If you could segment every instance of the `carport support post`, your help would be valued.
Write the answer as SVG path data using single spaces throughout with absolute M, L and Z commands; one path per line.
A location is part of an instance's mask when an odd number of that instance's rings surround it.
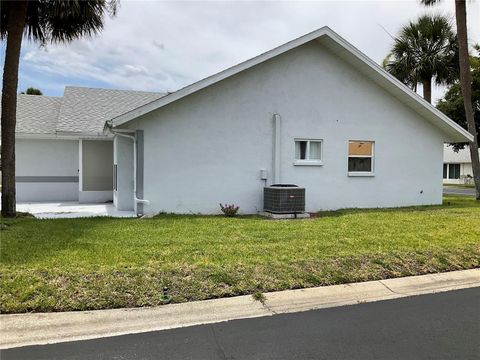
M 137 202 L 138 199 L 143 199 L 144 193 L 144 134 L 143 130 L 136 130 L 135 134 L 136 140 L 134 146 L 136 146 L 136 192 L 135 199 L 136 211 L 137 215 L 143 215 L 143 203 L 140 201 Z

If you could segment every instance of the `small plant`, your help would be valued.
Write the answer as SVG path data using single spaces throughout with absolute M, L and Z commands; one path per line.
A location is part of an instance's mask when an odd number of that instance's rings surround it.
M 222 211 L 227 217 L 232 217 L 236 215 L 239 209 L 239 206 L 235 206 L 234 204 L 227 205 L 229 204 L 222 205 L 221 203 L 219 204 Z
M 256 301 L 258 301 L 263 304 L 265 303 L 266 299 L 265 295 L 259 290 L 256 290 L 252 295 L 253 299 Z

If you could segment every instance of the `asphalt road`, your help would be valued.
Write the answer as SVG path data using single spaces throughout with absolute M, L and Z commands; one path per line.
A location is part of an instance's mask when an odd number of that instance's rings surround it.
M 324 359 L 333 360 L 344 359 L 367 360 L 424 359 L 452 359 L 459 360 L 480 359 L 480 287 L 450 292 L 312 311 L 241 320 L 169 330 L 99 339 L 41 346 L 35 346 L 6 350 L 0 353 L 2 360 L 17 359 L 228 359 Z
M 473 188 L 452 187 L 448 187 L 444 186 L 443 188 L 443 192 L 444 194 L 453 195 L 458 195 L 475 196 L 475 189 Z

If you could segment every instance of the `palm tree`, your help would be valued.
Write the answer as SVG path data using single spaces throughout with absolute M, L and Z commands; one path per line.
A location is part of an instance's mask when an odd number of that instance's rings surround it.
M 100 32 L 103 28 L 105 13 L 115 16 L 117 0 L 71 0 L 67 1 L 59 0 L 19 0 L 9 1 L 1 0 L 0 5 L 0 38 L 6 41 L 6 45 L 1 106 L 1 135 L 2 183 L 2 207 L 1 211 L 3 216 L 16 216 L 15 185 L 15 133 L 19 59 L 22 40 L 24 34 L 30 40 L 44 44 L 48 43 L 69 42 L 84 36 L 91 36 Z
M 456 37 L 448 19 L 439 15 L 432 16 L 424 15 L 415 22 L 411 22 L 402 28 L 399 34 L 394 40 L 393 48 L 384 61 L 385 69 L 415 91 L 418 83 L 423 84 L 423 96 L 426 101 L 431 102 L 432 80 L 439 85 L 452 83 L 458 74 Z
M 455 0 L 455 13 L 457 32 L 458 51 L 460 72 L 460 81 L 463 98 L 468 131 L 474 136 L 474 140 L 469 145 L 476 191 L 476 199 L 480 201 L 480 159 L 478 151 L 479 145 L 477 135 L 472 102 L 472 80 L 469 59 L 467 28 L 466 0 Z M 434 5 L 441 0 L 419 0 L 426 5 Z

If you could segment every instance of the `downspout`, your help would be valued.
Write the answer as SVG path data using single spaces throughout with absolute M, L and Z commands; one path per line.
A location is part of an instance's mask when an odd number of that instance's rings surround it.
M 128 135 L 133 132 L 131 130 L 113 129 L 111 122 L 107 121 L 105 126 L 105 130 L 110 131 L 113 135 L 122 137 L 127 138 L 133 141 L 133 170 L 134 190 L 133 188 L 134 195 L 134 199 L 135 203 L 139 203 L 149 205 L 151 201 L 144 199 L 139 199 L 137 196 L 137 141 L 135 135 Z

